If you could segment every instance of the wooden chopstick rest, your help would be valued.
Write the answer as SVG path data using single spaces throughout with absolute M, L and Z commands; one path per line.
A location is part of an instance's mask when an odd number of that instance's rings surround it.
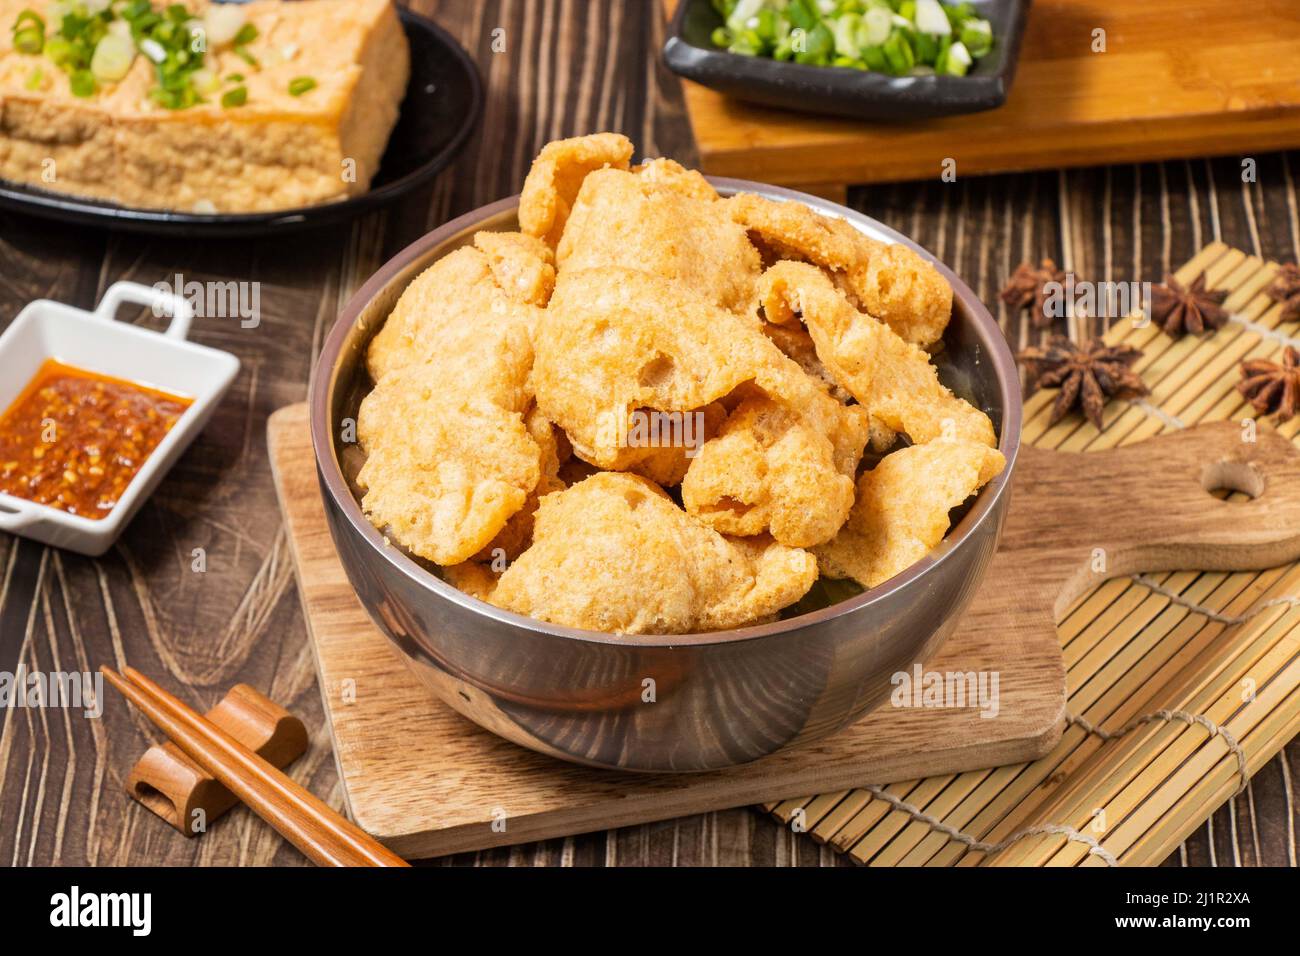
M 199 835 L 216 819 L 240 802 L 229 790 L 169 741 L 151 747 L 132 768 L 125 785 L 128 794 L 188 837 Z M 283 769 L 304 753 L 308 746 L 308 735 L 304 724 L 281 706 L 246 684 L 237 684 L 204 716 L 224 731 L 277 768 Z

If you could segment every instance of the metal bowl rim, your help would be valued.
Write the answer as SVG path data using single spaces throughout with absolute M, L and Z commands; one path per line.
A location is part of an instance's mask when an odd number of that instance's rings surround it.
M 944 539 L 938 554 L 932 553 L 878 586 L 819 610 L 765 624 L 719 631 L 665 635 L 626 635 L 554 625 L 491 605 L 451 586 L 390 544 L 365 516 L 351 492 L 336 457 L 331 428 L 331 399 L 337 383 L 338 363 L 346 339 L 364 308 L 415 260 L 472 226 L 518 208 L 517 194 L 467 212 L 419 238 L 397 253 L 361 286 L 347 302 L 323 344 L 312 374 L 309 392 L 310 427 L 318 474 L 333 504 L 359 538 L 395 569 L 438 599 L 449 601 L 462 609 L 523 631 L 581 642 L 655 648 L 708 645 L 765 639 L 824 624 L 846 615 L 864 613 L 905 588 L 917 584 L 998 516 L 998 502 L 1007 494 L 1018 456 L 1023 415 L 1017 366 L 1002 331 L 981 300 L 950 268 L 909 238 L 869 216 L 824 199 L 789 189 L 743 180 L 711 176 L 706 178 L 724 195 L 748 191 L 771 199 L 799 201 L 822 213 L 842 218 L 890 241 L 907 245 L 933 263 L 950 283 L 986 349 L 1001 394 L 1003 413 L 999 447 L 1007 462 L 1003 472 L 981 490 L 974 505 Z

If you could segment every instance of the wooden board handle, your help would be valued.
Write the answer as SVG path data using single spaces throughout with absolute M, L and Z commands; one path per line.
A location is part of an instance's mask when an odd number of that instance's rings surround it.
M 1300 558 L 1300 450 L 1268 426 L 1249 429 L 1233 422 L 1218 422 L 1164 435 L 1133 445 L 1099 452 L 1065 453 L 1023 448 L 1002 551 L 1040 566 L 1032 575 L 1049 606 L 1059 612 L 1100 580 L 1133 573 L 1185 569 L 1224 571 L 1262 569 Z M 1251 500 L 1229 501 L 1210 493 L 1218 487 L 1247 493 Z M 996 587 L 999 579 L 990 572 L 988 580 Z

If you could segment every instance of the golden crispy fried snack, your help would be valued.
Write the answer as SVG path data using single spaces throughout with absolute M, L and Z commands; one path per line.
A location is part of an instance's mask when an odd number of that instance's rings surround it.
M 513 514 L 491 542 L 474 556 L 474 560 L 494 564 L 514 559 L 531 544 L 534 516 L 539 500 L 543 495 L 564 489 L 568 485 L 560 476 L 561 469 L 571 456 L 572 450 L 563 432 L 555 428 L 534 405 L 524 417 L 525 427 L 539 448 L 540 479 L 521 509 Z
M 792 324 L 775 324 L 765 321 L 762 331 L 807 374 L 822 384 L 834 398 L 845 403 L 854 400 L 851 394 L 839 384 L 817 355 L 815 342 L 792 311 L 784 319 Z M 870 416 L 869 448 L 878 453 L 884 453 L 895 444 L 898 434 L 875 416 Z
M 701 178 L 699 184 L 660 165 L 653 174 L 606 169 L 593 172 L 584 179 L 555 256 L 560 271 L 581 271 L 610 265 L 649 272 L 676 282 L 709 303 L 748 317 L 755 313 L 754 286 L 760 267 L 759 253 L 748 240 L 745 229 L 726 216 L 716 200 L 695 195 L 700 184 L 712 191 Z
M 792 315 L 801 315 L 816 345 L 817 353 L 834 377 L 888 429 L 904 432 L 917 444 L 941 437 L 965 439 L 993 447 L 996 443 L 993 427 L 987 416 L 943 387 L 927 354 L 867 314 L 859 312 L 838 292 L 822 271 L 805 263 L 779 262 L 760 277 L 760 295 L 765 314 L 780 323 L 788 322 Z
M 526 409 L 530 395 L 525 383 L 532 357 L 531 336 L 543 310 L 506 292 L 498 283 L 496 274 L 522 276 L 529 268 L 550 269 L 546 260 L 529 256 L 524 246 L 512 240 L 511 234 L 497 234 L 486 243 L 496 248 L 496 259 L 474 247 L 459 248 L 435 263 L 408 285 L 380 331 L 373 337 L 367 353 L 367 368 L 374 382 L 398 369 L 435 358 L 447 360 L 443 371 L 470 391 L 481 384 L 499 393 L 507 389 L 513 397 L 500 403 L 519 411 Z M 489 234 L 480 232 L 477 238 L 485 239 Z
M 821 215 L 798 202 L 780 202 L 744 192 L 723 201 L 730 215 L 749 230 L 752 237 L 780 258 L 808 261 L 831 272 L 836 282 L 859 307 L 884 322 L 905 340 L 926 349 L 941 338 L 951 315 L 953 293 L 950 285 L 928 261 L 903 245 L 889 244 L 870 238 L 842 219 Z
M 454 587 L 483 601 L 490 601 L 499 576 L 490 566 L 472 561 L 445 567 L 443 571 L 444 579 Z
M 644 272 L 609 267 L 575 272 L 562 267 L 554 295 L 538 333 L 533 379 L 541 412 L 566 431 L 579 457 L 602 468 L 624 470 L 645 457 L 646 448 L 628 446 L 628 427 L 633 411 L 644 409 L 683 413 L 703 409 L 748 383 L 792 410 L 832 442 L 837 469 L 852 473 L 865 443 L 866 417 L 860 408 L 841 405 L 779 350 L 761 331 L 728 311 L 706 304 L 678 284 Z
M 957 440 L 932 442 L 908 447 L 887 455 L 873 470 L 863 473 L 857 481 L 857 499 L 845 526 L 833 540 L 814 549 L 821 572 L 829 577 L 852 578 L 868 588 L 887 580 L 921 559 L 942 540 L 949 527 L 949 513 L 1000 472 L 1006 463 L 1002 455 L 977 443 Z
M 719 195 L 708 182 L 706 178 L 696 170 L 688 169 L 668 158 L 655 158 L 633 167 L 632 171 L 644 180 L 679 192 L 685 195 L 699 200 L 714 201 L 720 199 Z
M 540 479 L 539 449 L 519 413 L 507 409 L 487 397 L 446 392 L 435 362 L 412 365 L 386 375 L 362 403 L 358 416 L 358 438 L 368 457 L 356 480 L 365 493 L 361 506 L 372 523 L 413 553 L 442 565 L 462 563 L 488 544 L 523 506 Z
M 793 547 L 808 547 L 829 541 L 844 523 L 854 500 L 853 470 L 841 471 L 836 467 L 834 447 L 826 436 L 806 423 L 798 413 L 764 396 L 744 400 L 727 419 L 716 438 L 706 443 L 691 465 L 682 484 L 682 498 L 686 511 L 719 533 L 750 536 L 769 531 L 777 542 Z
M 633 143 L 621 134 L 601 133 L 549 142 L 534 160 L 522 189 L 518 217 L 522 231 L 539 238 L 553 249 L 558 244 L 575 199 L 585 177 L 591 172 L 606 166 L 627 171 L 634 150 Z
M 792 312 L 789 317 L 790 324 L 763 323 L 762 332 L 778 346 L 785 355 L 795 361 L 805 373 L 825 386 L 828 392 L 840 401 L 845 402 L 852 400 L 851 394 L 837 382 L 816 353 L 816 347 L 811 336 Z
M 543 311 L 514 297 L 535 298 L 545 278 L 550 253 L 531 236 L 480 233 L 475 238 L 482 248 L 459 248 L 417 277 L 403 294 L 386 323 L 373 340 L 366 358 L 377 387 L 363 400 L 358 416 L 358 436 L 368 457 L 357 479 L 366 492 L 362 505 L 370 520 L 411 552 L 441 564 L 454 564 L 495 546 L 516 554 L 525 547 L 531 526 L 529 514 L 512 521 L 535 498 L 543 473 L 553 479 L 559 468 L 557 444 L 550 424 L 537 412 L 523 418 L 531 403 L 532 330 Z M 546 480 L 542 494 L 556 487 Z
M 488 264 L 497 285 L 514 302 L 545 307 L 553 290 L 555 278 L 554 258 L 551 248 L 536 237 L 522 233 L 480 231 L 474 235 L 474 245 L 488 257 Z
M 562 492 L 544 497 L 536 515 L 534 544 L 503 573 L 490 598 L 496 605 L 555 624 L 618 633 L 685 633 L 742 626 L 773 614 L 799 599 L 813 584 L 818 570 L 811 554 L 760 539 L 731 540 L 689 518 L 656 484 L 636 476 L 602 472 Z

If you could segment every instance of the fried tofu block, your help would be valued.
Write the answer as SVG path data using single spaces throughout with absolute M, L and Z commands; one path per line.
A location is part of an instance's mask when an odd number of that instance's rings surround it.
M 566 490 L 543 498 L 536 516 L 534 542 L 502 575 L 489 599 L 501 607 L 556 624 L 615 633 L 687 633 L 743 626 L 771 615 L 799 599 L 817 578 L 816 562 L 808 552 L 779 545 L 765 539 L 729 539 L 688 517 L 655 483 L 630 474 L 600 473 Z
M 435 364 L 415 364 L 386 375 L 362 402 L 358 417 L 358 438 L 368 457 L 356 480 L 364 492 L 361 505 L 370 522 L 413 553 L 443 566 L 463 562 L 486 546 L 524 505 L 541 478 L 540 451 L 520 415 L 484 397 L 445 391 Z
M 865 443 L 866 415 L 860 407 L 840 405 L 753 325 L 723 309 L 708 305 L 675 283 L 645 272 L 609 267 L 575 272 L 561 268 L 555 292 L 538 333 L 533 382 L 542 413 L 565 430 L 577 455 L 601 468 L 623 470 L 644 457 L 645 448 L 629 446 L 628 424 L 634 411 L 692 412 L 720 401 L 742 385 L 751 385 L 793 410 L 832 442 L 837 468 L 853 470 Z
M 563 272 L 613 266 L 649 272 L 676 283 L 709 303 L 747 317 L 755 314 L 755 284 L 761 261 L 744 228 L 726 216 L 719 201 L 694 194 L 704 182 L 696 183 L 664 166 L 657 166 L 653 174 L 604 169 L 588 174 L 582 184 L 556 252 L 557 267 Z M 665 177 L 677 186 L 664 184 Z
M 829 577 L 852 578 L 867 588 L 880 584 L 914 564 L 941 542 L 949 527 L 949 513 L 999 473 L 1006 464 L 1002 455 L 972 441 L 937 441 L 905 448 L 886 456 L 873 470 L 863 473 L 858 479 L 856 501 L 845 526 L 833 540 L 814 549 L 822 573 Z
M 559 242 L 572 207 L 583 181 L 590 172 L 607 166 L 622 170 L 628 170 L 634 149 L 630 140 L 620 134 L 599 133 L 548 143 L 534 160 L 522 189 L 518 216 L 522 232 L 540 238 L 553 250 Z
M 829 541 L 845 522 L 854 500 L 853 468 L 842 471 L 836 466 L 835 449 L 827 437 L 804 421 L 799 414 L 764 396 L 744 400 L 730 415 L 717 436 L 706 443 L 691 464 L 682 483 L 682 499 L 687 512 L 718 532 L 751 537 L 768 531 L 777 542 L 793 547 L 807 547 Z
M 760 296 L 765 314 L 779 322 L 788 322 L 791 315 L 800 315 L 813 340 L 819 357 L 837 380 L 889 430 L 904 432 L 918 445 L 939 437 L 958 438 L 992 447 L 997 443 L 989 417 L 944 387 L 927 354 L 866 313 L 859 312 L 839 293 L 822 271 L 806 263 L 780 262 L 770 268 L 760 279 Z
M 247 102 L 231 109 L 221 105 L 223 87 L 187 108 L 168 109 L 154 101 L 158 71 L 147 56 L 138 53 L 125 76 L 117 83 L 100 83 L 90 97 L 73 94 L 68 75 L 44 54 L 19 53 L 8 40 L 18 13 L 30 7 L 44 17 L 46 40 L 53 40 L 62 21 L 51 6 L 31 0 L 0 0 L 0 178 L 138 208 L 229 213 L 282 210 L 337 201 L 366 192 L 378 168 L 408 84 L 410 49 L 391 0 L 256 0 L 239 8 L 258 36 L 243 49 L 260 63 L 253 70 L 230 43 L 209 42 L 203 68 L 219 78 L 242 73 Z M 315 87 L 297 96 L 289 94 L 291 81 L 304 75 L 316 80 Z M 216 4 L 193 0 L 185 5 L 199 18 Z
M 752 238 L 772 251 L 777 258 L 805 261 L 827 270 L 858 307 L 879 319 L 906 341 L 926 349 L 939 341 L 951 317 L 953 289 L 933 265 L 907 247 L 870 238 L 842 219 L 820 215 L 801 203 L 775 201 L 744 192 L 723 201 L 730 215 L 749 230 Z
M 374 382 L 396 369 L 438 357 L 444 360 L 446 373 L 456 380 L 466 380 L 466 388 L 489 387 L 501 405 L 523 412 L 532 396 L 525 381 L 532 361 L 531 335 L 543 312 L 533 303 L 546 281 L 549 259 L 532 255 L 523 240 L 532 238 L 509 234 L 478 233 L 475 241 L 488 245 L 491 254 L 469 246 L 455 250 L 429 267 L 408 285 L 384 325 L 372 340 L 367 353 L 367 368 Z

